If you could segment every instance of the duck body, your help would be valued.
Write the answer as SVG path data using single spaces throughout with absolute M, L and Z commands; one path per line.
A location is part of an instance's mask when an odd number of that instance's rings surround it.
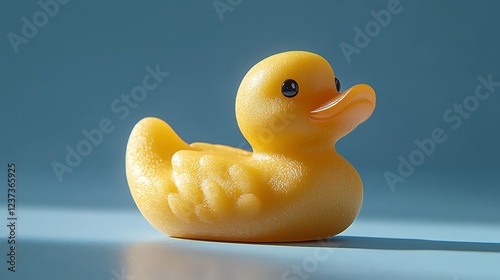
M 365 85 L 360 85 L 340 94 L 333 72 L 324 59 L 317 55 L 306 52 L 287 52 L 270 57 L 253 67 L 243 80 L 237 95 L 236 110 L 239 127 L 253 148 L 252 152 L 226 146 L 201 143 L 186 144 L 168 124 L 157 118 L 147 118 L 140 121 L 133 129 L 127 147 L 126 163 L 127 177 L 132 195 L 139 209 L 149 222 L 160 231 L 176 237 L 210 240 L 256 242 L 285 242 L 311 240 L 328 237 L 342 232 L 354 221 L 361 207 L 363 196 L 362 182 L 357 172 L 335 149 L 335 142 L 369 117 L 375 106 L 375 97 L 372 89 Z

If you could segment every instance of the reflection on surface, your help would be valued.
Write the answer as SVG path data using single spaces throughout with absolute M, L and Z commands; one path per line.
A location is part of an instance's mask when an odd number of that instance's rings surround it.
M 143 243 L 114 243 L 49 242 L 41 242 L 23 241 L 19 247 L 18 269 L 15 274 L 10 274 L 4 278 L 4 271 L 0 271 L 0 279 L 73 279 L 137 280 L 168 279 L 176 280 L 191 279 L 201 280 L 222 279 L 240 280 L 253 279 L 281 279 L 287 263 L 277 256 L 269 257 L 263 252 L 266 248 L 258 248 L 252 252 L 248 252 L 247 244 L 232 244 L 188 241 L 167 239 L 162 241 Z M 219 250 L 224 246 L 230 246 L 228 250 Z
M 269 259 L 264 256 L 260 258 L 238 254 L 234 252 L 221 253 L 208 250 L 197 250 L 182 248 L 176 248 L 172 247 L 167 244 L 157 243 L 147 243 L 134 245 L 127 248 L 124 257 L 124 265 L 121 271 L 117 271 L 119 275 L 125 274 L 131 279 L 142 279 L 146 280 L 159 279 L 201 279 L 205 280 L 226 279 L 242 280 L 267 279 L 280 279 L 284 269 L 274 260 L 272 266 Z
M 329 239 L 302 243 L 265 244 L 248 244 L 198 241 L 168 238 L 146 242 L 79 242 L 68 240 L 63 240 L 56 242 L 19 240 L 18 269 L 15 274 L 4 275 L 6 270 L 0 272 L 0 279 L 68 279 L 143 280 L 169 279 L 176 280 L 190 279 L 203 280 L 243 280 L 250 279 L 254 280 L 281 279 L 289 280 L 370 279 L 423 279 L 452 279 L 457 276 L 461 279 L 499 279 L 500 275 L 497 268 L 500 261 L 499 244 L 493 243 L 439 241 L 416 239 L 344 236 L 338 236 Z

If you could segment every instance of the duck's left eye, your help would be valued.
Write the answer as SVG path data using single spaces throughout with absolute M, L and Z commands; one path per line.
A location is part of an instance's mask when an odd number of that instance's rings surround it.
M 340 82 L 336 77 L 335 79 L 335 83 L 337 91 L 340 92 L 341 88 L 341 86 Z
M 289 79 L 287 80 L 285 80 L 282 85 L 282 94 L 286 97 L 290 98 L 295 96 L 297 95 L 299 91 L 299 87 L 297 82 L 295 80 Z

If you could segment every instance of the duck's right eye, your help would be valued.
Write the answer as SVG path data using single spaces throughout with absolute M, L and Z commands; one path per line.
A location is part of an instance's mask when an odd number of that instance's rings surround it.
M 286 97 L 290 98 L 295 96 L 298 94 L 299 88 L 298 84 L 295 80 L 289 79 L 288 79 L 284 81 L 282 85 L 282 94 Z

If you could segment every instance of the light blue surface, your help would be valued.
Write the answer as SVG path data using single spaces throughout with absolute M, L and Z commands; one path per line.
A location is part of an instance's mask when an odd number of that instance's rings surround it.
M 365 186 L 364 204 L 358 220 L 342 237 L 330 241 L 332 255 L 307 279 L 499 279 L 500 205 L 500 140 L 499 125 L 500 87 L 492 86 L 490 95 L 478 101 L 478 107 L 461 117 L 453 112 L 455 104 L 471 102 L 478 86 L 483 85 L 480 94 L 488 93 L 480 77 L 500 82 L 500 38 L 498 34 L 498 12 L 500 1 L 401 1 L 397 12 L 364 47 L 347 58 L 342 52 L 341 43 L 356 45 L 356 27 L 364 29 L 393 1 L 283 1 L 230 1 L 238 4 L 220 18 L 211 1 L 188 2 L 176 1 L 70 1 L 60 7 L 37 32 L 16 50 L 9 41 L 10 32 L 22 35 L 23 16 L 30 21 L 43 10 L 38 1 L 10 1 L 0 4 L 0 85 L 0 167 L 11 161 L 17 162 L 19 222 L 19 273 L 6 275 L 11 279 L 112 279 L 122 266 L 142 270 L 149 265 L 154 272 L 159 266 L 203 279 L 282 279 L 283 273 L 315 252 L 317 244 L 267 245 L 228 244 L 171 239 L 153 230 L 139 214 L 128 191 L 124 170 L 125 144 L 133 125 L 145 116 L 156 116 L 168 121 L 187 142 L 202 141 L 248 148 L 237 126 L 234 114 L 235 95 L 241 79 L 251 66 L 271 54 L 289 50 L 308 50 L 324 56 L 331 64 L 345 89 L 357 83 L 369 83 L 377 92 L 377 108 L 370 119 L 338 143 L 338 151 L 358 169 Z M 65 163 L 66 147 L 75 148 L 85 137 L 81 131 L 95 129 L 104 118 L 109 118 L 114 126 L 81 162 L 59 180 L 51 165 L 55 162 Z M 406 160 L 419 149 L 415 141 L 429 139 L 435 129 L 441 129 L 447 137 L 444 143 L 438 144 L 404 180 L 391 186 L 383 175 L 387 172 L 399 174 L 400 156 Z M 156 65 L 170 74 L 125 116 L 121 96 L 131 92 Z M 0 225 L 5 219 L 6 191 L 0 191 Z M 0 226 L 0 255 L 4 255 L 6 227 Z M 122 264 L 128 255 L 143 256 L 131 265 Z M 0 182 L 5 182 L 6 169 L 0 169 Z M 6 268 L 0 265 L 1 280 Z
M 154 229 L 135 211 L 62 211 L 54 209 L 27 209 L 21 212 L 23 219 L 24 229 L 19 247 L 19 271 L 13 279 L 35 279 L 35 270 L 37 279 L 247 279 L 298 279 L 346 279 L 448 279 L 499 279 L 500 245 L 497 241 L 500 226 L 482 223 L 422 222 L 395 220 L 358 219 L 350 228 L 339 236 L 325 240 L 309 242 L 284 244 L 243 244 L 186 240 L 167 237 Z

